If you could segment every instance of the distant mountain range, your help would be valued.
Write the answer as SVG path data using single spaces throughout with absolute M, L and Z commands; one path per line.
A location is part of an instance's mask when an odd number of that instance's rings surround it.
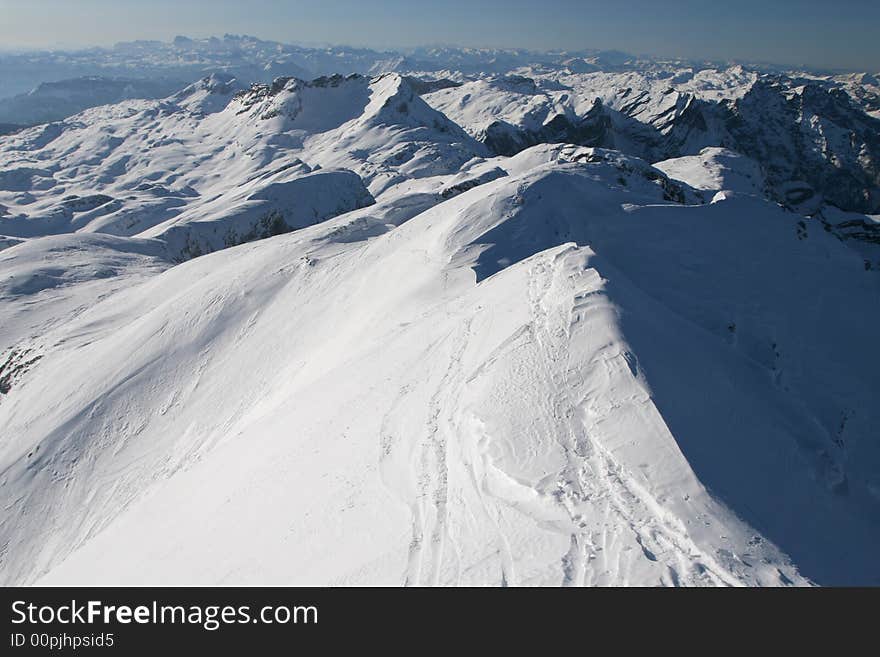
M 262 40 L 252 36 L 226 35 L 221 38 L 193 39 L 179 35 L 172 42 L 150 41 L 121 42 L 110 48 L 14 52 L 0 53 L 0 99 L 30 93 L 40 84 L 77 78 L 154 79 L 174 80 L 187 84 L 211 73 L 225 72 L 245 82 L 270 82 L 281 75 L 309 79 L 325 75 L 357 73 L 371 75 L 393 71 L 457 71 L 469 75 L 506 73 L 523 66 L 538 66 L 581 73 L 598 71 L 649 70 L 666 70 L 670 68 L 723 68 L 736 63 L 680 60 L 658 60 L 615 51 L 589 49 L 575 52 L 539 52 L 522 49 L 491 49 L 444 47 L 423 47 L 401 52 L 339 46 L 307 47 Z M 754 64 L 750 67 L 766 72 L 784 72 L 781 67 Z

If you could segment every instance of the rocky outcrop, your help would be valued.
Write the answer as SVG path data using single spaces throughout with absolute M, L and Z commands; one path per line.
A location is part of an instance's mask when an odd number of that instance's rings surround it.
M 866 114 L 856 106 L 844 91 L 815 83 L 793 87 L 792 79 L 767 76 L 758 81 L 746 95 L 736 102 L 725 104 L 730 116 L 726 123 L 732 143 L 729 147 L 751 157 L 761 163 L 771 188 L 776 190 L 777 200 L 788 205 L 800 204 L 811 190 L 825 201 L 845 210 L 872 214 L 880 212 L 880 121 Z M 798 191 L 795 198 L 789 198 L 792 184 L 797 182 Z
M 481 139 L 495 154 L 509 156 L 540 143 L 566 143 L 591 147 L 612 147 L 614 143 L 611 118 L 606 112 L 601 100 L 596 99 L 590 111 L 580 118 L 574 118 L 561 114 L 556 115 L 536 130 L 517 127 L 503 121 L 496 121 L 486 129 Z

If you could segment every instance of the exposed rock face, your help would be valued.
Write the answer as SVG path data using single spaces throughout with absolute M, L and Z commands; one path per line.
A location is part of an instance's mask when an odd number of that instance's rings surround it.
M 782 204 L 800 211 L 813 212 L 824 201 L 848 211 L 880 213 L 880 121 L 861 110 L 844 90 L 814 83 L 797 86 L 797 81 L 781 76 L 763 76 L 741 98 L 715 103 L 687 96 L 669 119 L 654 122 L 658 133 L 652 135 L 642 130 L 628 134 L 644 146 L 654 157 L 677 157 L 694 154 L 705 147 L 716 146 L 736 151 L 759 162 L 766 177 L 771 195 Z M 626 132 L 628 127 L 617 124 L 615 130 Z
M 426 93 L 431 102 L 499 155 L 511 155 L 539 143 L 567 143 L 614 148 L 652 162 L 696 154 L 708 147 L 726 148 L 754 159 L 762 168 L 771 198 L 801 213 L 813 214 L 826 202 L 850 212 L 880 213 L 880 120 L 871 114 L 878 97 L 870 76 L 824 79 L 749 72 L 737 67 L 724 71 L 685 71 L 673 76 L 648 72 L 588 72 L 563 75 L 535 72 L 533 77 L 512 75 L 477 79 L 457 86 L 443 86 Z
M 817 84 L 794 85 L 791 79 L 770 77 L 759 80 L 743 98 L 731 105 L 728 125 L 734 149 L 759 161 L 780 202 L 796 205 L 804 201 L 802 196 L 806 186 L 800 185 L 794 196 L 790 196 L 790 183 L 802 181 L 828 202 L 845 210 L 874 213 L 880 211 L 880 121 L 869 116 L 854 106 L 848 95 L 840 89 L 829 89 Z
M 606 112 L 600 99 L 596 99 L 592 108 L 585 116 L 572 118 L 561 114 L 555 116 L 537 130 L 522 129 L 502 121 L 496 121 L 487 128 L 481 139 L 495 154 L 510 156 L 539 143 L 567 143 L 591 147 L 612 147 L 614 143 L 611 119 Z

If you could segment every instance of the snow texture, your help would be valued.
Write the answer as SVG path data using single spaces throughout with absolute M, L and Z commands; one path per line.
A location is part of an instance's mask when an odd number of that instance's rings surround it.
M 874 347 L 880 316 L 876 213 L 846 211 L 820 201 L 806 213 L 778 201 L 778 175 L 748 154 L 692 140 L 685 155 L 654 157 L 661 142 L 637 142 L 656 167 L 620 144 L 637 132 L 613 131 L 632 122 L 684 143 L 689 137 L 663 121 L 697 103 L 748 97 L 757 78 L 745 69 L 682 72 L 677 92 L 623 107 L 661 79 L 621 70 L 620 54 L 569 57 L 563 70 L 535 79 L 460 66 L 454 86 L 394 73 L 337 75 L 305 81 L 290 76 L 250 86 L 225 73 L 207 77 L 166 98 L 123 101 L 0 138 L 0 551 L 0 581 L 5 584 L 578 585 L 747 585 L 880 584 L 876 547 L 880 542 L 880 352 Z M 609 143 L 541 143 L 572 129 L 582 136 L 603 125 L 618 136 Z M 510 125 L 517 147 L 500 155 L 484 137 L 498 120 Z

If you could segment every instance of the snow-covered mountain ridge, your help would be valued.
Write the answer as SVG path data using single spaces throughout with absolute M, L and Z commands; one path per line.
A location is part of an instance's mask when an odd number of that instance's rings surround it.
M 23 237 L 78 231 L 164 238 L 176 260 L 307 225 L 374 202 L 373 193 L 405 180 L 459 171 L 462 165 L 486 149 L 420 99 L 402 76 L 392 75 L 371 80 L 360 76 L 320 79 L 309 83 L 283 78 L 274 85 L 243 89 L 231 78 L 210 77 L 163 101 L 135 101 L 89 110 L 71 120 L 21 132 L 1 145 L 5 167 L 0 172 L 0 202 L 5 209 L 0 221 L 0 234 Z
M 509 155 L 537 143 L 558 141 L 613 148 L 653 161 L 698 154 L 705 147 L 723 147 L 751 157 L 761 165 L 773 198 L 803 212 L 814 213 L 824 200 L 844 210 L 880 214 L 880 122 L 843 89 L 827 82 L 751 72 L 736 66 L 727 70 L 683 70 L 676 74 L 643 72 L 615 73 L 528 72 L 529 75 L 485 77 L 426 94 L 426 100 L 461 125 L 496 153 Z
M 41 65 L 51 82 L 0 103 L 0 124 L 32 124 L 66 116 L 89 106 L 125 98 L 155 98 L 175 80 L 195 79 L 211 73 L 234 77 L 244 86 L 254 83 L 269 85 L 280 76 L 310 79 L 319 76 L 396 72 L 417 78 L 416 91 L 497 154 L 509 154 L 537 143 L 567 143 L 611 147 L 651 161 L 696 154 L 704 147 L 728 148 L 756 159 L 763 166 L 775 199 L 812 214 L 824 200 L 844 210 L 877 214 L 880 208 L 877 130 L 880 92 L 875 74 L 821 74 L 754 65 L 656 60 L 615 52 L 590 51 L 545 53 L 515 49 L 423 48 L 401 53 L 339 47 L 310 48 L 227 34 L 222 38 L 123 43 L 111 48 L 62 53 L 25 53 L 0 56 L 0 72 L 9 69 L 8 80 L 30 71 L 29 80 L 39 79 Z M 85 77 L 58 81 L 65 67 Z M 95 78 L 95 74 L 120 76 L 127 79 Z
M 828 126 L 842 110 L 834 96 L 775 89 L 746 70 L 694 74 L 657 100 L 661 80 L 643 73 L 535 72 L 438 82 L 392 73 L 242 83 L 230 75 L 212 75 L 162 100 L 128 100 L 0 138 L 0 444 L 0 578 L 6 583 L 520 585 L 775 585 L 880 582 L 874 547 L 880 538 L 880 444 L 876 440 L 879 354 L 870 347 L 880 315 L 874 216 L 843 211 L 820 200 L 779 203 L 779 179 L 817 165 L 794 149 L 783 173 L 746 151 L 701 142 L 697 115 L 715 118 L 713 107 L 748 117 L 749 96 L 814 110 L 835 159 L 850 164 Z M 538 138 L 500 154 L 482 130 L 497 122 Z M 673 158 L 660 147 L 675 141 L 691 145 Z M 853 116 L 871 132 L 871 117 L 847 105 Z M 593 128 L 617 142 L 592 141 Z

